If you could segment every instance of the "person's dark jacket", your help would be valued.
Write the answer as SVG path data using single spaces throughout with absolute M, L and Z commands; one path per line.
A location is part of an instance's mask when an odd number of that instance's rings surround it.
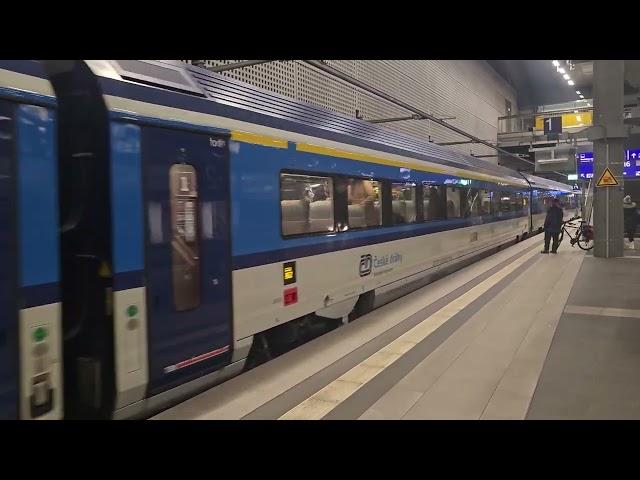
M 550 207 L 547 213 L 544 225 L 545 230 L 551 233 L 560 233 L 562 229 L 563 219 L 564 215 L 561 207 L 555 205 Z
M 638 221 L 638 217 L 636 208 L 625 208 L 623 214 L 624 212 L 624 222 L 625 232 L 633 231 L 635 233 L 637 227 Z

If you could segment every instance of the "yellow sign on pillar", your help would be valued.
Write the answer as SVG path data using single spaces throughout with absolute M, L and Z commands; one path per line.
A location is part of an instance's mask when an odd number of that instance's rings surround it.
M 619 183 L 612 173 L 609 168 L 606 168 L 595 186 L 599 187 L 603 187 L 618 186 Z

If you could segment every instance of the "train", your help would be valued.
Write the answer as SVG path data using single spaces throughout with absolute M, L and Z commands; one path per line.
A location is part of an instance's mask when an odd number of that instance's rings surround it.
M 257 357 L 269 358 L 281 343 L 295 342 L 304 326 L 324 321 L 346 322 L 500 248 L 542 230 L 546 206 L 553 196 L 561 199 L 568 216 L 578 212 L 579 199 L 570 186 L 508 169 L 445 147 L 267 91 L 183 62 L 146 60 L 65 61 L 8 60 L 0 62 L 0 419 L 141 419 L 242 372 Z

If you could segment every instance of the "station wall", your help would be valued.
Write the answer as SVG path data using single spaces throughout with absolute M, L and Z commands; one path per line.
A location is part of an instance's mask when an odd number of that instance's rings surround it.
M 506 115 L 507 101 L 511 103 L 511 115 L 518 112 L 515 90 L 484 60 L 329 60 L 328 64 L 357 78 L 368 84 L 440 118 L 457 117 L 446 121 L 482 139 L 496 141 L 498 117 Z M 355 117 L 357 111 L 359 117 L 367 120 L 411 115 L 407 111 L 331 77 L 300 61 L 277 61 L 225 72 L 224 74 L 271 91 Z M 457 134 L 433 122 L 421 120 L 411 120 L 402 122 L 386 123 L 385 127 L 439 143 L 465 140 Z M 467 144 L 453 147 L 465 152 L 480 155 L 496 154 L 493 150 L 482 145 Z M 239 60 L 204 60 L 207 67 L 237 62 Z M 495 164 L 498 158 L 485 158 Z

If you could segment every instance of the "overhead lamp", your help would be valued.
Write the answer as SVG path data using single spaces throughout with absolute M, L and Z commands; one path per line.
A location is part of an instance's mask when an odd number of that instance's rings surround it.
M 553 60 L 552 63 L 555 67 L 559 67 L 560 64 L 558 60 Z
M 583 99 L 584 99 L 584 95 L 580 95 L 580 98 Z
M 581 95 L 581 92 L 577 90 L 576 89 L 576 94 L 579 95 Z
M 566 72 L 567 71 L 563 68 L 558 68 L 558 72 L 561 74 L 565 74 Z
M 569 80 L 570 78 L 571 77 L 567 74 L 564 74 L 563 77 L 565 80 Z
M 574 81 L 572 80 L 568 80 L 568 85 L 572 86 L 574 85 Z

